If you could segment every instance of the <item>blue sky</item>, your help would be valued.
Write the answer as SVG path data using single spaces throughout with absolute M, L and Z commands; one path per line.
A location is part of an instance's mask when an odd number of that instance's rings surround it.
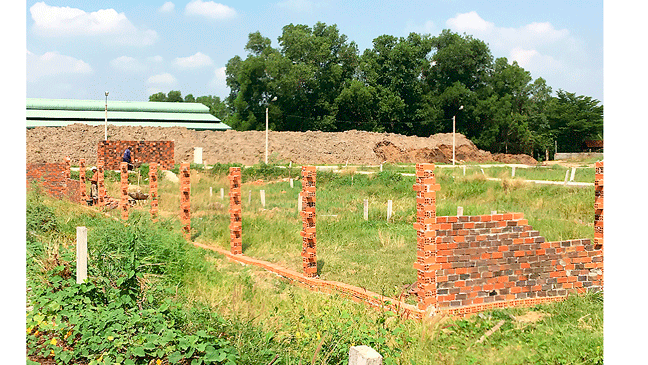
M 26 97 L 46 98 L 104 99 L 104 90 L 110 91 L 109 100 L 148 100 L 149 95 L 159 91 L 180 90 L 182 94 L 226 96 L 229 91 L 225 85 L 224 66 L 235 55 L 246 56 L 244 49 L 248 34 L 258 30 L 276 46 L 282 27 L 291 23 L 313 26 L 317 21 L 337 25 L 341 32 L 357 43 L 360 52 L 372 46 L 372 40 L 383 34 L 405 36 L 411 32 L 438 34 L 444 29 L 472 35 L 487 42 L 494 57 L 507 57 L 510 63 L 515 60 L 536 78 L 543 77 L 554 90 L 562 89 L 603 100 L 603 1 L 499 1 L 495 2 L 459 0 L 419 1 L 356 1 L 317 0 L 237 1 L 219 0 L 131 1 L 111 0 L 98 2 L 45 0 L 26 2 Z

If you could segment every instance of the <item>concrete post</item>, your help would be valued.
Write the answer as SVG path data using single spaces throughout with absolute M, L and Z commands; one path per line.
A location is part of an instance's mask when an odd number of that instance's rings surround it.
M 392 215 L 392 200 L 388 200 L 387 209 L 387 221 L 389 221 Z
M 194 147 L 194 163 L 197 164 L 201 164 L 203 163 L 202 152 L 202 147 Z
M 464 211 L 462 206 L 458 206 L 457 209 L 457 216 L 463 216 L 463 211 Z
M 87 279 L 87 227 L 82 226 L 77 228 L 76 235 L 76 254 L 77 258 L 76 263 L 76 272 L 77 270 L 76 280 L 77 284 L 81 284 L 85 280 Z
M 349 365 L 382 365 L 382 356 L 376 351 L 370 347 L 364 345 L 359 346 L 352 346 L 349 351 Z
M 263 207 L 264 209 L 266 204 L 265 199 L 265 190 L 260 190 L 260 195 L 261 203 Z

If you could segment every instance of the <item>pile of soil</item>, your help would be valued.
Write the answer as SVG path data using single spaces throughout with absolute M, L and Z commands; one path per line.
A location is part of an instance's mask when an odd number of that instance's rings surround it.
M 269 132 L 269 162 L 292 162 L 296 164 L 379 164 L 383 162 L 395 163 L 452 162 L 452 133 L 438 134 L 427 137 L 405 136 L 396 134 L 367 132 L 353 130 L 342 132 L 322 132 L 318 131 L 298 132 Z M 181 127 L 133 127 L 108 125 L 108 140 L 136 140 L 159 141 L 171 140 L 175 142 L 175 162 L 193 162 L 194 147 L 202 147 L 203 163 L 207 164 L 235 162 L 250 165 L 265 161 L 265 131 L 196 131 Z M 85 158 L 88 165 L 96 164 L 97 143 L 104 139 L 104 127 L 75 124 L 64 127 L 39 127 L 26 130 L 26 163 L 41 163 L 63 161 L 65 156 L 70 156 L 73 164 L 78 164 L 79 158 Z M 456 134 L 456 157 L 458 161 L 516 163 L 535 165 L 538 161 L 527 155 L 493 154 L 478 149 L 471 141 L 461 134 Z

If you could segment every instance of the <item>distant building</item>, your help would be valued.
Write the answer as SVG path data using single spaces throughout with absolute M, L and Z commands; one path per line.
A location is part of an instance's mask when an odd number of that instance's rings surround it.
M 184 127 L 195 130 L 227 130 L 231 128 L 209 113 L 209 108 L 201 103 L 167 102 L 148 102 L 114 101 L 108 100 L 108 124 L 118 126 Z M 41 126 L 50 127 L 59 127 L 79 123 L 95 126 L 103 126 L 105 122 L 105 100 L 42 99 L 28 98 L 26 105 L 26 119 L 27 129 Z

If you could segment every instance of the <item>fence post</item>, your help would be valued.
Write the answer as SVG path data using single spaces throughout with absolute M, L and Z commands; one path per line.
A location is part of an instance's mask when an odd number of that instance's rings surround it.
M 382 356 L 376 351 L 372 348 L 365 345 L 359 346 L 352 346 L 349 351 L 349 361 L 348 365 L 382 365 Z
M 567 170 L 566 173 L 564 181 L 564 185 L 567 185 L 569 174 L 569 170 Z
M 266 203 L 265 198 L 265 190 L 260 190 L 260 197 L 262 206 L 265 208 Z
M 220 199 L 223 200 L 224 198 L 224 188 L 220 188 Z
M 571 172 L 570 181 L 572 181 L 573 182 L 575 177 L 576 167 L 572 167 Z
M 515 177 L 515 172 L 516 168 L 514 165 L 512 168 L 512 175 L 510 176 Z
M 464 211 L 462 206 L 458 206 L 457 209 L 457 216 L 463 216 L 463 211 Z
M 76 280 L 77 284 L 83 283 L 83 281 L 87 279 L 87 227 L 81 226 L 77 227 L 76 236 L 76 253 L 77 257 L 76 264 L 76 273 L 77 271 Z
M 364 220 L 367 221 L 368 219 L 368 208 L 369 204 L 368 199 L 364 199 L 364 212 L 363 217 L 364 215 Z
M 388 200 L 387 207 L 387 221 L 389 221 L 392 215 L 392 200 Z

